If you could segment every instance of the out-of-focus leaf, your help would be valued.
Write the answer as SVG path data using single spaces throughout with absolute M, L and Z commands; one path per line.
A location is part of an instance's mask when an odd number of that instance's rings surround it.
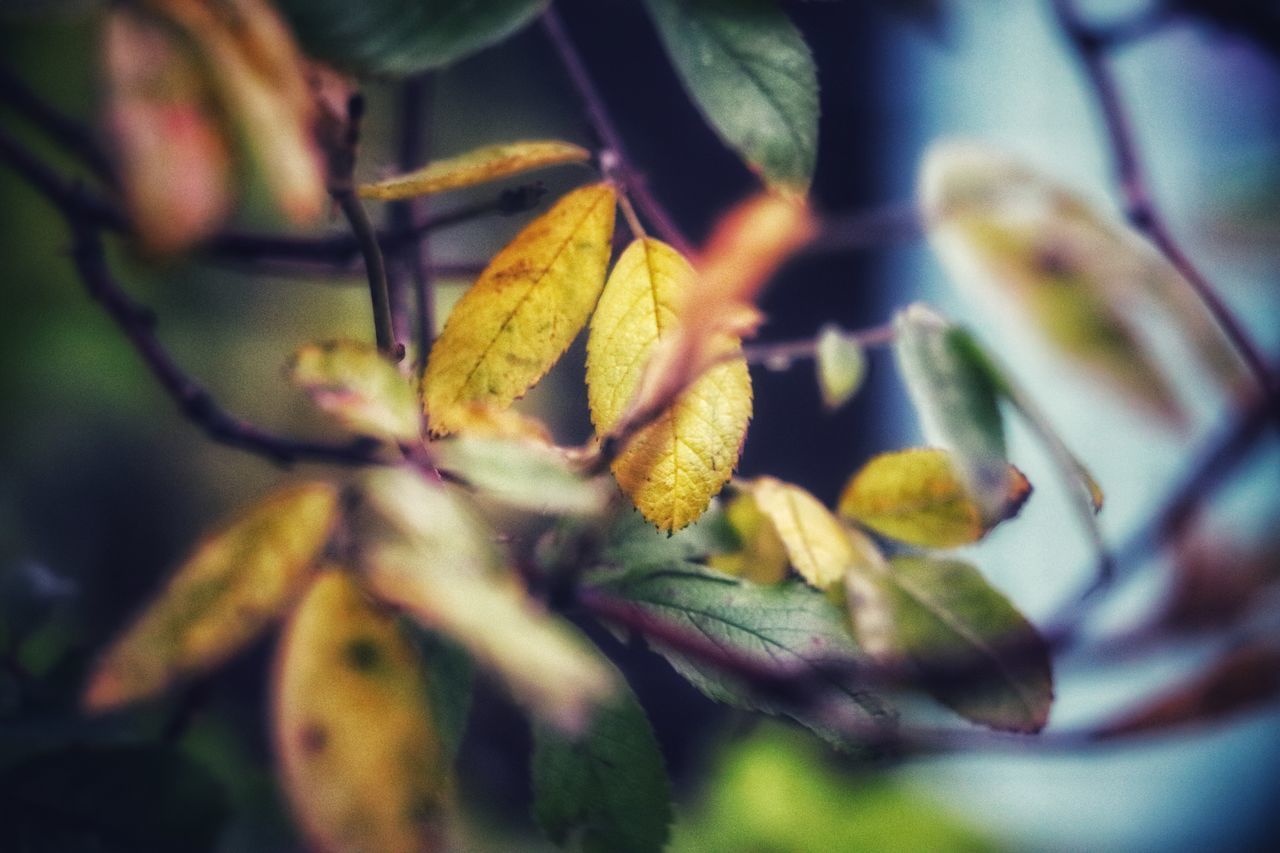
M 292 807 L 310 842 L 320 849 L 340 851 L 431 851 L 443 849 L 450 821 L 452 772 L 430 715 L 429 694 L 418 653 L 392 615 L 376 610 L 347 571 L 327 571 L 318 576 L 290 621 L 280 646 L 275 692 L 274 734 L 282 781 Z
M 136 622 L 116 641 L 94 671 L 84 695 L 84 707 L 100 712 L 158 695 L 175 682 L 214 668 L 258 637 L 285 612 L 295 600 L 329 538 L 337 513 L 337 492 L 331 485 L 311 482 L 279 490 L 203 540 Z
M 574 837 L 574 847 L 587 853 L 660 853 L 668 838 L 671 815 L 671 791 L 660 749 L 644 711 L 619 674 L 614 674 L 622 686 L 613 700 L 598 709 L 585 733 L 574 739 L 545 726 L 535 725 L 532 763 L 533 813 L 540 827 L 554 843 L 564 846 Z
M 698 808 L 675 825 L 671 853 L 742 853 L 746 851 L 786 851 L 790 853 L 853 853 L 857 851 L 936 851 L 940 853 L 976 853 L 1000 849 L 998 844 L 962 818 L 884 774 L 850 774 L 829 766 L 817 746 L 797 732 L 762 726 L 747 740 L 739 742 L 719 758 L 704 788 L 705 796 Z
M 441 467 L 459 476 L 485 496 L 511 507 L 534 512 L 562 515 L 595 515 L 603 511 L 614 493 L 612 486 L 603 477 L 583 477 L 559 449 L 541 443 L 462 435 L 433 445 L 436 458 Z
M 229 815 L 226 793 L 211 774 L 175 749 L 156 746 L 75 747 L 31 757 L 11 767 L 0 776 L 0 823 L 4 828 L 4 847 L 11 850 L 98 851 L 105 853 L 133 853 L 145 850 L 213 851 L 217 846 L 220 832 Z
M 772 0 L 647 0 L 649 11 L 667 51 L 688 92 L 720 136 L 769 184 L 796 193 L 807 192 L 816 164 L 819 110 L 817 72 L 809 50 L 798 30 Z
M 296 223 L 317 219 L 325 210 L 328 194 L 320 156 L 312 136 L 315 111 L 304 63 L 287 26 L 268 0 L 227 0 L 214 4 L 196 0 L 144 0 L 147 7 L 179 30 L 193 47 L 223 115 L 238 131 L 246 153 L 253 159 L 278 206 Z
M 506 684 L 515 698 L 545 721 L 570 734 L 584 730 L 594 709 L 613 696 L 616 684 L 606 663 L 565 625 L 542 610 L 501 563 L 502 556 L 491 543 L 492 535 L 458 506 L 455 493 L 441 486 L 431 486 L 409 470 L 390 469 L 371 474 L 366 481 L 366 496 L 374 517 L 362 536 L 364 578 L 375 596 L 407 611 L 427 629 L 438 631 L 461 644 L 477 662 L 493 670 Z
M 1177 422 L 1182 410 L 1135 329 L 1135 320 L 1154 299 L 1180 323 L 1206 365 L 1231 388 L 1245 383 L 1242 366 L 1201 303 L 1170 264 L 1127 227 L 1104 218 L 1071 193 L 1011 158 L 975 144 L 951 142 L 935 146 L 924 159 L 921 190 L 930 240 L 952 277 L 990 299 L 994 306 L 1013 305 L 1070 359 L 1087 367 L 1147 410 Z
M 761 694 L 720 668 L 698 661 L 653 638 L 649 644 L 709 698 L 740 708 L 790 716 L 842 750 L 858 751 L 862 748 L 861 734 L 875 732 L 894 722 L 893 712 L 881 698 L 865 688 L 852 671 L 868 659 L 853 640 L 844 613 L 821 593 L 795 582 L 764 587 L 686 563 L 673 563 L 666 566 L 653 566 L 600 579 L 594 588 L 621 598 L 651 615 L 779 675 L 813 680 L 802 705 L 778 696 Z
M 426 685 L 431 701 L 431 714 L 443 751 L 452 759 L 457 753 L 465 734 L 473 697 L 474 667 L 462 646 L 431 632 L 417 631 L 416 644 L 422 656 L 426 673 L 431 674 Z
M 423 394 L 432 435 L 446 435 L 466 423 L 456 412 L 476 402 L 504 409 L 538 381 L 560 357 L 587 320 L 603 288 L 613 232 L 616 191 L 603 182 L 575 190 L 523 230 L 490 264 L 450 313 L 442 333 L 433 346 L 423 381 Z
M 875 547 L 859 533 L 846 530 L 831 512 L 809 492 L 798 486 L 769 477 L 761 477 L 751 482 L 747 488 L 761 511 L 772 523 L 785 547 L 790 563 L 806 582 L 823 591 L 843 581 L 846 571 L 856 563 L 879 558 Z
M 549 427 L 537 417 L 509 408 L 499 408 L 481 403 L 474 403 L 468 406 L 455 409 L 452 415 L 457 424 L 456 432 L 466 435 L 480 438 L 513 440 L 550 446 L 555 443 Z
M 815 352 L 815 367 L 819 389 L 825 407 L 829 410 L 838 409 L 856 394 L 865 379 L 867 367 L 866 356 L 861 346 L 845 334 L 838 326 L 829 323 L 821 329 L 817 338 Z
M 405 199 L 464 188 L 559 164 L 586 161 L 591 156 L 589 151 L 579 146 L 555 140 L 537 140 L 485 146 L 451 158 L 439 160 L 412 172 L 361 186 L 358 193 L 363 197 L 384 200 Z
M 773 522 L 761 509 L 754 496 L 748 492 L 736 495 L 727 505 L 724 515 L 738 537 L 738 547 L 728 553 L 711 555 L 705 563 L 718 571 L 756 583 L 771 584 L 780 582 L 786 578 L 789 564 L 788 552 Z
M 740 536 L 727 516 L 728 510 L 720 508 L 718 499 L 713 499 L 708 511 L 696 522 L 678 531 L 666 533 L 657 530 L 637 512 L 623 513 L 606 533 L 601 556 L 605 563 L 631 568 L 677 561 L 697 561 L 715 555 L 728 553 L 741 546 Z
M 678 529 L 697 519 L 731 476 L 741 450 L 751 412 L 751 382 L 745 360 L 739 357 L 711 368 L 676 398 L 668 409 L 635 435 L 611 465 L 619 485 L 649 521 L 665 531 Z M 674 249 L 654 239 L 637 239 L 623 252 L 608 280 L 592 321 L 588 342 L 587 381 L 590 410 L 598 435 L 606 435 L 620 422 L 644 378 L 645 366 L 661 344 L 683 334 L 679 312 L 696 280 L 694 270 Z M 720 357 L 730 357 L 740 349 L 738 339 L 722 335 L 715 343 Z
M 1097 738 L 1113 738 L 1142 734 L 1155 734 L 1178 728 L 1212 723 L 1256 708 L 1280 697 L 1280 650 L 1274 646 L 1254 643 L 1240 646 L 1225 654 L 1204 671 L 1196 674 L 1185 682 L 1098 729 Z
M 866 651 L 888 666 L 908 661 L 918 669 L 925 687 L 938 699 L 967 719 L 995 729 L 1027 733 L 1039 732 L 1047 721 L 1053 698 L 1052 672 L 1048 646 L 1035 629 L 1003 595 L 989 585 L 977 570 L 964 562 L 901 556 L 893 558 L 887 567 L 854 569 L 847 579 L 849 606 L 855 634 Z
M 650 356 L 640 382 L 612 431 L 626 433 L 636 421 L 645 421 L 668 408 L 690 384 L 719 363 L 734 340 L 754 333 L 763 317 L 754 303 L 762 289 L 785 260 L 812 238 L 816 228 L 808 208 L 797 201 L 766 193 L 753 197 L 730 211 L 717 223 L 698 266 L 696 281 L 670 306 L 678 323 L 674 332 L 663 337 Z
M 107 126 L 111 134 L 126 204 L 142 244 L 150 251 L 161 254 L 175 252 L 210 234 L 226 216 L 231 206 L 231 152 L 214 116 L 212 94 L 200 73 L 195 57 L 163 26 L 127 7 L 114 7 L 107 15 L 104 34 L 107 87 Z
M 289 365 L 290 379 L 309 394 L 317 405 L 353 430 L 397 442 L 416 442 L 420 433 L 420 409 L 411 384 L 390 361 L 370 345 L 346 340 L 306 344 L 295 353 Z
M 548 0 L 437 0 L 368 0 L 357 5 L 335 0 L 276 0 L 309 53 L 358 72 L 402 76 L 450 64 L 508 37 L 530 21 Z
M 931 448 L 915 448 L 881 454 L 868 461 L 851 479 L 841 496 L 838 509 L 841 515 L 885 536 L 910 544 L 928 548 L 950 548 L 979 541 L 997 524 L 1016 515 L 1031 493 L 1031 485 L 1017 468 L 1007 464 L 1007 497 L 1003 516 L 993 519 L 985 518 L 956 471 L 951 455 L 947 451 Z
M 922 423 L 926 442 L 951 451 L 951 463 L 979 508 L 983 520 L 1003 518 L 1009 495 L 1004 428 L 996 392 L 988 373 L 976 366 L 954 342 L 955 327 L 924 305 L 917 303 L 898 313 L 894 321 L 895 334 L 894 349 L 908 392 Z

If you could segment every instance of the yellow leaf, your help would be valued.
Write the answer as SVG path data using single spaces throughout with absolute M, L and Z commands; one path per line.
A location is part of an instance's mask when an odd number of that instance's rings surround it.
M 866 356 L 861 345 L 834 324 L 827 324 L 820 330 L 815 347 L 815 369 L 820 392 L 825 408 L 833 411 L 839 408 L 858 392 L 866 376 L 867 367 Z
M 454 491 L 429 484 L 408 470 L 392 469 L 370 475 L 366 492 L 370 509 L 386 524 L 380 534 L 363 536 L 363 569 L 369 588 L 377 597 L 405 610 L 426 627 L 452 637 L 503 680 L 515 698 L 546 721 L 570 733 L 582 731 L 594 709 L 613 695 L 615 684 L 610 667 L 563 624 L 527 596 L 492 544 L 492 534 L 460 506 Z
M 419 407 L 410 382 L 375 347 L 359 342 L 341 340 L 306 344 L 296 351 L 289 364 L 290 379 L 309 394 L 318 406 L 355 431 L 397 442 L 413 442 L 419 438 Z
M 935 147 L 925 159 L 921 189 L 931 243 L 957 282 L 1001 312 L 1007 305 L 1021 312 L 1059 350 L 1150 411 L 1176 423 L 1183 414 L 1145 340 L 1140 321 L 1155 302 L 1181 323 L 1205 364 L 1231 387 L 1246 383 L 1243 367 L 1202 305 L 1175 269 L 1131 228 L 1100 215 L 1083 200 L 1012 158 L 972 143 L 949 142 Z
M 763 318 L 754 303 L 759 294 L 785 260 L 811 239 L 816 230 L 813 218 L 801 200 L 766 192 L 741 204 L 718 221 L 699 264 L 696 283 L 685 287 L 669 308 L 680 321 L 677 332 L 665 338 L 649 358 L 641 380 L 626 405 L 626 416 L 618 420 L 617 430 L 624 433 L 667 408 L 680 393 L 724 356 L 726 343 L 754 333 Z
M 413 172 L 359 187 L 361 197 L 384 200 L 404 199 L 463 188 L 558 164 L 587 161 L 591 153 L 580 146 L 555 140 L 538 140 L 507 143 L 482 147 L 452 158 L 439 160 Z
M 316 579 L 289 622 L 279 649 L 274 701 L 274 735 L 283 788 L 306 836 L 317 849 L 336 851 L 432 851 L 444 849 L 451 807 L 451 770 L 431 717 L 429 694 L 419 655 L 392 615 L 376 611 L 347 572 L 327 570 Z
M 1008 466 L 1009 495 L 1004 516 L 985 523 L 978 505 L 968 493 L 955 470 L 950 455 L 944 450 L 920 448 L 882 454 L 870 460 L 848 483 L 839 501 L 839 513 L 882 535 L 910 544 L 930 548 L 950 548 L 978 541 L 996 524 L 1017 514 L 1030 493 L 1031 487 L 1025 476 L 1012 465 Z
M 329 537 L 337 512 L 337 492 L 329 484 L 309 483 L 278 491 L 205 539 L 136 622 L 114 644 L 94 672 L 83 698 L 86 709 L 104 711 L 157 695 L 178 680 L 213 669 L 258 637 L 291 606 Z
M 325 210 L 328 194 L 319 154 L 312 137 L 314 108 L 307 83 L 306 69 L 290 33 L 271 4 L 263 0 L 224 0 L 220 3 L 208 3 L 201 0 L 145 0 L 148 6 L 183 32 L 202 61 L 206 77 L 226 117 L 240 129 L 243 142 L 279 206 L 293 221 L 304 222 L 317 218 Z
M 423 394 L 432 435 L 445 435 L 466 425 L 466 409 L 476 402 L 504 409 L 534 385 L 559 358 L 588 319 L 603 286 L 610 253 L 617 195 L 611 186 L 601 183 L 578 189 L 561 199 L 553 208 L 529 225 L 495 257 L 477 281 L 455 306 L 431 352 L 423 382 Z
M 750 493 L 743 493 L 736 496 L 724 509 L 725 520 L 731 525 L 740 542 L 740 548 L 729 553 L 711 555 L 705 562 L 713 569 L 760 584 L 774 584 L 786 579 L 789 562 L 786 548 L 771 520 L 762 512 L 755 499 Z
M 540 419 L 512 408 L 500 409 L 480 403 L 474 403 L 468 406 L 461 406 L 454 410 L 453 414 L 458 424 L 456 432 L 472 437 L 491 439 L 506 439 L 550 446 L 554 444 L 554 438 L 548 426 Z
M 825 590 L 841 583 L 851 565 L 866 559 L 865 553 L 858 545 L 874 547 L 871 543 L 857 543 L 834 515 L 806 490 L 770 477 L 761 477 L 751 482 L 748 488 L 760 510 L 772 523 L 785 547 L 790 563 L 811 586 Z
M 737 462 L 751 412 L 751 383 L 745 360 L 738 356 L 707 371 L 662 413 L 632 438 L 611 465 L 619 485 L 651 523 L 668 530 L 680 529 L 698 518 L 729 479 Z M 598 434 L 607 435 L 619 422 L 643 380 L 645 364 L 663 342 L 680 336 L 683 328 L 677 311 L 696 279 L 691 265 L 672 248 L 654 239 L 635 240 L 620 257 L 611 274 L 592 322 L 588 342 L 587 379 L 589 408 Z M 741 350 L 738 340 L 720 333 L 716 344 L 719 357 L 731 356 Z
M 160 254 L 175 252 L 212 233 L 230 210 L 231 153 L 214 117 L 209 91 L 190 52 L 182 48 L 167 29 L 125 7 L 113 7 L 105 24 L 105 56 L 107 87 L 107 125 L 114 144 L 125 202 L 145 249 Z

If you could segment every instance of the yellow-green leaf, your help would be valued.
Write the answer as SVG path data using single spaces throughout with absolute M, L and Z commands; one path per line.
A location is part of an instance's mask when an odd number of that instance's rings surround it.
M 306 344 L 294 354 L 289 366 L 290 378 L 307 393 L 317 405 L 353 430 L 397 442 L 413 442 L 419 438 L 419 407 L 411 384 L 390 361 L 370 345 L 351 341 L 334 341 Z
M 1087 368 L 1148 410 L 1176 422 L 1182 411 L 1144 341 L 1137 323 L 1152 295 L 1180 315 L 1206 362 L 1233 385 L 1239 380 L 1240 366 L 1209 319 L 1185 298 L 1187 286 L 1154 250 L 1123 225 L 1107 221 L 1076 196 L 1017 161 L 982 146 L 966 143 L 944 143 L 929 151 L 923 167 L 921 190 L 931 243 L 957 283 L 986 298 L 996 311 L 1012 305 L 1067 357 Z
M 432 349 L 423 381 L 423 394 L 432 434 L 444 436 L 466 423 L 458 411 L 478 402 L 504 409 L 531 388 L 559 358 L 588 319 L 603 286 L 610 253 L 617 195 L 611 186 L 601 183 L 575 190 L 523 230 L 491 263 L 451 312 L 442 333 Z
M 866 376 L 866 356 L 861 346 L 847 335 L 837 326 L 829 324 L 820 329 L 815 348 L 815 367 L 820 393 L 825 407 L 829 410 L 836 410 L 856 394 Z
M 468 187 L 559 164 L 587 161 L 591 152 L 579 146 L 556 140 L 537 140 L 485 146 L 454 157 L 433 162 L 418 170 L 374 183 L 362 185 L 358 192 L 363 197 L 384 200 L 404 199 Z
M 842 582 L 845 574 L 852 565 L 866 559 L 865 548 L 872 543 L 856 542 L 853 537 L 866 538 L 846 530 L 836 517 L 809 492 L 798 486 L 769 477 L 760 477 L 750 483 L 748 488 L 760 510 L 772 523 L 783 543 L 791 565 L 810 585 L 824 590 Z
M 745 360 L 739 357 L 714 366 L 689 386 L 664 412 L 633 436 L 611 467 L 620 486 L 650 522 L 666 530 L 680 529 L 699 517 L 730 477 L 737 462 L 751 412 L 751 383 Z M 647 364 L 661 342 L 682 334 L 679 311 L 696 279 L 693 268 L 677 251 L 655 239 L 635 240 L 617 261 L 593 318 L 588 343 L 587 379 L 589 407 L 598 435 L 606 435 L 621 421 L 641 384 Z M 720 358 L 741 350 L 738 340 L 721 334 L 718 344 Z
M 308 840 L 318 849 L 342 851 L 434 851 L 445 849 L 451 806 L 452 772 L 430 714 L 430 697 L 419 654 L 391 614 L 377 611 L 349 573 L 336 570 L 320 574 L 289 622 L 280 646 L 274 702 L 274 734 L 283 787 Z
M 259 503 L 204 540 L 135 623 L 117 640 L 94 671 L 83 700 L 87 709 L 102 711 L 158 695 L 176 681 L 213 669 L 254 640 L 286 611 L 296 598 L 328 538 L 337 513 L 337 491 L 328 484 L 310 483 L 283 489 Z
M 851 478 L 840 499 L 838 513 L 880 534 L 909 544 L 930 548 L 950 548 L 979 541 L 999 522 L 1015 516 L 1031 492 L 1031 486 L 1023 474 L 1012 465 L 1008 466 L 1008 497 L 1005 514 L 1000 518 L 984 520 L 982 513 L 955 470 L 950 454 L 941 449 L 917 448 L 883 454 L 873 458 Z
M 706 558 L 707 565 L 719 571 L 757 583 L 766 584 L 778 583 L 786 578 L 789 560 L 786 548 L 773 523 L 761 510 L 752 494 L 745 492 L 733 498 L 724 509 L 724 518 L 738 538 L 740 547 L 728 553 L 714 554 Z
M 454 638 L 480 663 L 498 674 L 516 699 L 546 721 L 569 733 L 583 730 L 594 708 L 614 695 L 614 678 L 607 664 L 571 631 L 528 597 L 492 543 L 492 535 L 458 504 L 457 494 L 445 487 L 429 485 L 410 470 L 390 469 L 370 475 L 365 494 L 383 530 L 362 537 L 364 575 L 371 591 L 379 598 L 405 610 L 426 627 Z
M 432 445 L 441 469 L 458 476 L 479 493 L 509 507 L 534 512 L 565 515 L 592 515 L 601 513 L 616 493 L 605 476 L 586 476 L 567 457 L 563 450 L 541 442 L 522 439 L 492 438 L 463 434 Z

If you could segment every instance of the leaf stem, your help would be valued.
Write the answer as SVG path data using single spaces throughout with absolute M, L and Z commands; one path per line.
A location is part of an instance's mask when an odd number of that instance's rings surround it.
M 425 369 L 426 359 L 434 336 L 435 320 L 434 280 L 429 242 L 422 238 L 410 245 L 390 267 L 390 280 L 394 314 L 400 322 L 396 333 L 401 340 L 408 340 L 411 335 L 416 342 L 418 373 Z M 402 85 L 400 93 L 399 120 L 398 168 L 401 173 L 408 172 L 430 159 L 429 131 L 428 126 L 432 97 L 432 76 L 424 74 L 408 78 Z M 388 207 L 388 231 L 400 231 L 410 228 L 413 222 L 425 216 L 426 200 L 421 197 L 392 203 Z M 403 279 L 407 272 L 412 288 L 415 322 L 411 331 L 409 320 L 408 290 Z
M 543 27 L 585 109 L 587 118 L 605 150 L 600 159 L 607 176 L 616 178 L 662 237 L 685 257 L 693 257 L 693 247 L 669 213 L 649 190 L 642 174 L 634 166 L 626 151 L 623 141 L 593 80 L 553 4 L 549 4 L 540 19 Z M 609 173 L 609 166 L 613 166 L 613 174 Z

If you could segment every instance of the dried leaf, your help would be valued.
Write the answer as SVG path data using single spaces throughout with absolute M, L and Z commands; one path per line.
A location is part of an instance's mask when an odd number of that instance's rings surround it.
M 290 803 L 309 841 L 319 849 L 338 851 L 432 851 L 444 849 L 451 809 L 452 771 L 430 715 L 428 685 L 416 650 L 392 615 L 375 609 L 346 571 L 322 572 L 291 619 L 280 646 L 274 700 L 274 735 L 281 776 Z
M 423 394 L 432 434 L 445 435 L 465 425 L 466 417 L 457 413 L 477 402 L 505 409 L 546 374 L 586 322 L 602 289 L 610 253 L 617 192 L 604 183 L 581 188 L 569 194 L 527 227 L 493 259 L 481 276 L 454 308 L 431 352 L 423 382 Z
M 420 435 L 420 409 L 411 385 L 395 366 L 372 346 L 352 341 L 331 341 L 304 345 L 293 356 L 289 365 L 290 379 L 307 393 L 320 408 L 334 416 L 350 429 L 398 443 L 416 442 Z
M 485 146 L 451 158 L 435 161 L 418 170 L 374 183 L 362 185 L 358 191 L 362 197 L 383 200 L 405 199 L 464 188 L 559 164 L 587 161 L 591 155 L 589 151 L 579 146 L 555 140 L 537 140 Z
M 648 0 L 648 7 L 662 41 L 687 91 L 722 138 L 769 184 L 801 195 L 808 190 L 816 162 L 819 111 L 817 73 L 811 53 L 800 33 L 772 0 Z
M 955 342 L 956 327 L 919 302 L 899 312 L 894 319 L 896 358 L 915 408 L 923 424 L 926 442 L 950 450 L 952 463 L 986 520 L 1004 518 L 1009 497 L 1004 427 L 995 386 L 988 371 L 979 368 Z
M 1048 646 L 1032 625 L 971 566 L 963 562 L 900 556 L 883 568 L 863 567 L 851 571 L 848 580 L 849 606 L 855 634 L 864 649 L 885 665 L 894 666 L 905 660 L 917 667 L 924 686 L 938 699 L 969 720 L 997 729 L 1025 733 L 1038 732 L 1047 722 L 1053 698 L 1052 672 Z
M 610 668 L 570 630 L 529 598 L 492 543 L 492 534 L 461 506 L 452 490 L 428 484 L 409 470 L 389 469 L 368 476 L 365 491 L 373 516 L 362 536 L 364 576 L 375 596 L 404 609 L 425 627 L 451 637 L 467 649 L 477 662 L 493 670 L 506 684 L 515 698 L 545 721 L 569 733 L 583 731 L 594 708 L 612 697 L 615 685 Z
M 1016 515 L 1030 494 L 1031 486 L 1022 473 L 1011 465 L 1007 466 L 1008 497 L 1004 516 L 986 520 L 957 474 L 950 454 L 941 449 L 919 448 L 882 454 L 870 460 L 848 483 L 839 501 L 839 514 L 885 536 L 910 544 L 928 548 L 950 548 L 978 541 L 1000 522 Z
M 309 483 L 283 489 L 248 510 L 206 538 L 139 618 L 111 648 L 95 670 L 84 695 L 85 708 L 102 712 L 158 695 L 175 682 L 215 668 L 261 635 L 293 603 L 330 535 L 337 513 L 337 495 L 332 485 Z
M 865 351 L 857 342 L 846 335 L 837 325 L 829 324 L 823 326 L 818 335 L 815 348 L 815 367 L 818 385 L 824 406 L 833 411 L 841 407 L 858 392 L 866 376 L 867 366 Z
M 1171 273 L 1166 262 L 1125 227 L 1105 221 L 1079 199 L 1016 161 L 975 144 L 945 143 L 934 147 L 925 158 L 921 191 L 931 243 L 956 281 L 989 298 L 995 308 L 1012 304 L 1070 359 L 1087 367 L 1146 410 L 1177 423 L 1182 410 L 1133 325 L 1142 310 L 1143 288 L 1155 288 L 1168 296 L 1187 286 L 1162 284 Z M 1200 342 L 1208 360 L 1224 374 L 1239 374 L 1217 332 L 1198 321 L 1191 334 Z
M 126 7 L 111 8 L 105 23 L 105 58 L 107 82 L 107 125 L 114 145 L 126 205 L 146 250 L 159 254 L 174 253 L 215 231 L 231 207 L 231 153 L 215 116 L 210 91 L 193 56 L 162 26 Z
M 750 377 L 744 359 L 736 358 L 709 369 L 678 397 L 670 407 L 635 435 L 613 462 L 612 469 L 620 486 L 650 522 L 665 530 L 678 529 L 697 519 L 731 476 L 743 442 L 751 410 Z M 619 422 L 644 378 L 645 364 L 662 343 L 679 337 L 684 329 L 677 311 L 695 281 L 693 268 L 674 249 L 655 239 L 635 240 L 617 261 L 593 318 L 588 342 L 587 387 L 592 419 L 599 435 L 607 435 Z M 730 356 L 740 349 L 737 340 L 721 335 L 718 344 L 720 356 Z
M 148 6 L 184 33 L 202 62 L 202 69 L 226 117 L 239 128 L 243 142 L 280 208 L 296 223 L 317 219 L 326 209 L 328 195 L 320 156 L 312 138 L 314 109 L 307 82 L 306 70 L 288 29 L 267 0 L 228 0 L 215 4 L 194 0 L 146 0 Z
M 1250 710 L 1280 697 L 1280 648 L 1254 643 L 1235 648 L 1216 661 L 1206 670 L 1195 675 L 1187 681 L 1098 729 L 1097 737 L 1103 739 L 1157 732 L 1188 726 L 1206 724 Z

